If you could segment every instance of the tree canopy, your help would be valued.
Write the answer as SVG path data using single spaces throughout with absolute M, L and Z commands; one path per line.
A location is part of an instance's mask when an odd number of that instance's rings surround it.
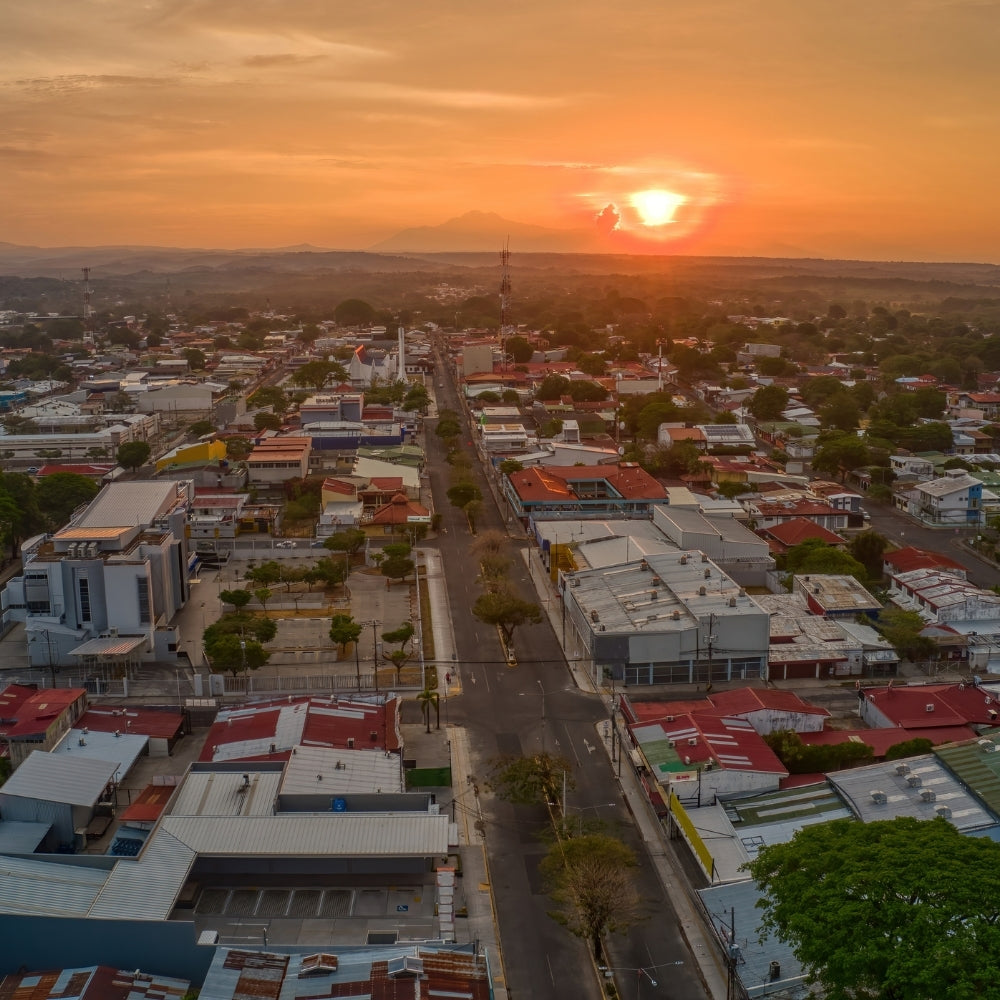
M 149 460 L 151 453 L 151 446 L 146 441 L 129 441 L 119 446 L 116 455 L 116 461 L 122 467 L 135 471 Z
M 38 481 L 35 490 L 37 502 L 50 527 L 55 531 L 67 523 L 74 510 L 93 499 L 99 491 L 99 487 L 94 480 L 86 476 L 65 472 L 45 476 Z
M 947 819 L 922 820 L 906 817 L 882 822 L 836 821 L 804 827 L 789 842 L 763 847 L 747 868 L 763 890 L 764 927 L 791 946 L 810 978 L 828 1000 L 977 1000 L 997 996 L 1000 974 L 1000 846 L 987 838 L 964 836 Z
M 508 645 L 511 643 L 514 632 L 519 626 L 530 623 L 539 623 L 542 619 L 542 612 L 538 605 L 523 599 L 505 587 L 500 587 L 480 595 L 471 608 L 473 615 L 485 623 L 498 626 L 502 631 Z
M 848 553 L 817 539 L 809 539 L 790 548 L 785 555 L 785 569 L 791 573 L 800 574 L 807 573 L 849 575 L 864 583 L 868 577 L 868 571 L 864 565 Z

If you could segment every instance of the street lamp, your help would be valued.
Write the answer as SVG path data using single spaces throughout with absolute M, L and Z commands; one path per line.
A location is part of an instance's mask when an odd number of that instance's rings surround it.
M 615 808 L 618 804 L 614 802 L 608 802 L 591 805 L 586 805 L 580 806 L 570 805 L 566 805 L 565 809 L 577 811 L 579 813 L 578 834 L 582 836 L 583 815 L 584 811 L 591 809 L 595 810 L 599 810 L 603 808 Z

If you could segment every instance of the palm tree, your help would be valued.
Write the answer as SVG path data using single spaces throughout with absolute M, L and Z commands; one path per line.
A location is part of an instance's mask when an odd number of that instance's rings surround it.
M 440 730 L 440 700 L 438 692 L 430 688 L 426 688 L 418 694 L 417 699 L 420 702 L 422 714 L 426 725 L 426 733 L 430 733 L 430 708 L 433 703 L 436 714 L 436 728 Z

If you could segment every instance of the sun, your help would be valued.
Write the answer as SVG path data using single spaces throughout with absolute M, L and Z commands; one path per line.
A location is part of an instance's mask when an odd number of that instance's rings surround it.
M 637 212 L 643 225 L 649 227 L 662 226 L 673 223 L 676 210 L 688 200 L 684 196 L 674 192 L 662 189 L 649 189 L 641 191 L 633 192 L 630 196 L 630 203 Z

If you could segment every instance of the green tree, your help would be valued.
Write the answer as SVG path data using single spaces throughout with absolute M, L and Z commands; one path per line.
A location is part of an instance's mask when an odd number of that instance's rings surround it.
M 287 412 L 290 402 L 286 393 L 278 386 L 265 385 L 255 391 L 248 399 L 248 406 L 257 409 L 271 409 L 275 414 L 282 415 Z
M 314 360 L 306 363 L 296 370 L 289 380 L 294 385 L 312 388 L 318 391 L 322 390 L 329 380 L 333 380 L 337 382 L 345 381 L 348 376 L 346 368 L 340 363 L 320 360 Z
M 187 360 L 189 366 L 192 371 L 204 371 L 206 364 L 206 356 L 200 349 L 194 348 L 185 348 L 181 355 Z
M 542 622 L 542 612 L 538 605 L 521 598 L 505 586 L 482 594 L 477 599 L 471 609 L 473 615 L 486 624 L 498 626 L 503 633 L 508 647 L 512 642 L 513 634 L 518 627 L 527 624 L 536 624 Z
M 595 960 L 600 961 L 603 953 L 602 940 L 606 933 L 625 931 L 641 917 L 640 902 L 635 876 L 638 863 L 634 852 L 620 840 L 605 834 L 594 833 L 568 839 L 561 839 L 551 847 L 539 866 L 544 885 L 558 909 L 551 915 L 577 936 L 588 942 Z
M 352 556 L 358 553 L 365 544 L 366 536 L 362 530 L 354 528 L 345 528 L 334 533 L 324 540 L 324 547 L 332 551 L 345 552 Z
M 808 539 L 803 542 L 790 548 L 785 555 L 785 570 L 798 575 L 809 574 L 826 574 L 849 575 L 864 583 L 869 577 L 865 566 L 848 553 L 819 539 Z
M 880 613 L 876 626 L 888 643 L 903 657 L 912 661 L 928 659 L 936 650 L 936 644 L 931 638 L 921 634 L 927 625 L 918 612 L 889 606 Z
M 270 655 L 256 639 L 246 639 L 234 634 L 223 634 L 211 639 L 206 639 L 204 643 L 205 651 L 215 671 L 223 670 L 231 672 L 235 676 L 242 672 L 257 670 L 268 662 Z
M 219 592 L 219 599 L 222 603 L 231 605 L 238 612 L 243 611 L 249 603 L 251 599 L 251 595 L 247 590 L 241 589 L 234 589 L 232 590 L 224 590 Z
M 889 543 L 884 536 L 872 530 L 866 530 L 855 536 L 849 544 L 848 549 L 852 557 L 865 566 L 868 576 L 872 580 L 880 580 L 883 575 L 883 555 Z
M 72 473 L 54 473 L 39 480 L 35 488 L 36 500 L 51 529 L 56 530 L 68 522 L 71 515 L 77 508 L 90 502 L 99 492 L 99 486 L 89 477 Z
M 486 785 L 498 798 L 516 805 L 544 805 L 559 800 L 564 781 L 568 790 L 573 790 L 576 786 L 571 763 L 567 758 L 561 755 L 543 752 L 532 756 L 513 754 L 499 755 L 489 760 Z
M 514 474 L 515 472 L 522 471 L 524 467 L 522 463 L 515 459 L 505 459 L 499 463 L 498 470 L 504 475 L 509 476 Z
M 558 400 L 570 390 L 570 380 L 564 376 L 556 374 L 551 374 L 546 376 L 535 391 L 535 398 L 542 401 L 551 401 Z
M 757 420 L 763 422 L 779 420 L 788 403 L 788 391 L 782 387 L 771 385 L 759 387 L 749 401 L 748 408 Z
M 193 437 L 197 438 L 214 432 L 216 428 L 213 422 L 206 419 L 193 422 L 188 428 L 188 434 Z
M 410 657 L 412 649 L 408 651 L 406 647 L 411 641 L 415 633 L 415 627 L 408 621 L 403 623 L 397 628 L 382 634 L 383 641 L 392 645 L 398 645 L 399 649 L 392 651 L 387 657 L 392 663 L 397 673 L 397 683 L 399 683 L 402 669 Z
M 260 603 L 265 612 L 268 600 L 274 595 L 271 589 L 267 587 L 261 587 L 254 590 L 253 594 Z
M 907 817 L 877 822 L 836 821 L 802 827 L 789 842 L 763 847 L 747 868 L 762 890 L 763 927 L 790 945 L 819 994 L 830 1000 L 903 1000 L 946 997 L 950 1000 L 975 1000 L 996 995 L 1000 974 L 1000 897 L 996 891 L 1000 847 L 990 839 L 966 836 L 945 819 L 923 820 Z
M 822 426 L 845 432 L 854 430 L 858 427 L 860 419 L 860 410 L 856 400 L 848 391 L 843 390 L 834 395 L 821 407 L 818 415 Z
M 812 466 L 815 471 L 831 476 L 844 478 L 849 471 L 866 466 L 869 462 L 869 452 L 864 442 L 854 434 L 838 434 L 838 435 L 824 439 L 815 452 L 812 461 Z
M 122 467 L 135 471 L 142 466 L 149 460 L 151 453 L 151 446 L 146 441 L 130 441 L 119 446 L 116 455 L 116 461 Z
M 890 761 L 929 754 L 933 748 L 933 743 L 930 739 L 917 737 L 890 746 L 885 752 L 885 760 Z
M 438 692 L 430 688 L 426 688 L 417 695 L 417 699 L 421 707 L 422 717 L 424 718 L 426 726 L 426 733 L 430 733 L 430 710 L 433 705 L 436 712 L 436 728 L 440 730 L 440 700 Z
M 381 562 L 379 569 L 382 575 L 386 577 L 388 582 L 394 580 L 402 581 L 416 570 L 414 561 L 406 556 L 392 555 L 387 554 Z M 386 550 L 390 547 L 386 546 Z
M 277 431 L 281 429 L 283 423 L 281 417 L 275 413 L 264 411 L 260 411 L 254 414 L 253 421 L 255 429 L 258 433 L 267 430 Z
M 340 646 L 342 655 L 346 655 L 347 645 L 357 642 L 361 635 L 363 626 L 350 615 L 344 614 L 333 614 L 329 634 L 331 641 Z
M 506 350 L 511 356 L 515 364 L 524 364 L 531 361 L 534 353 L 534 347 L 527 339 L 521 336 L 514 336 L 507 339 L 506 344 Z
M 461 508 L 465 508 L 470 502 L 482 499 L 482 494 L 478 487 L 472 482 L 465 481 L 457 483 L 449 488 L 446 494 L 451 504 L 456 507 Z
M 376 311 L 370 304 L 361 299 L 354 298 L 341 301 L 334 309 L 334 317 L 337 323 L 342 326 L 359 326 L 368 325 L 374 322 L 376 317 Z

